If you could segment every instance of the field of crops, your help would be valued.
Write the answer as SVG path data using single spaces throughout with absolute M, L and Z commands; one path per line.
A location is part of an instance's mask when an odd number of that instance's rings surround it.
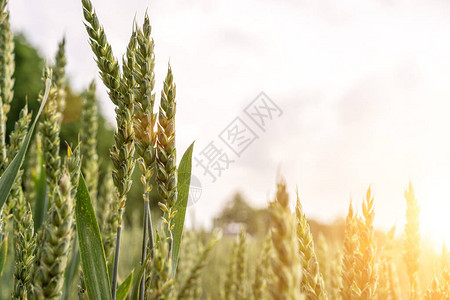
M 406 223 L 404 228 L 382 232 L 375 230 L 374 225 L 376 200 L 369 186 L 361 208 L 349 203 L 348 212 L 342 231 L 321 229 L 308 220 L 300 196 L 288 194 L 286 180 L 281 177 L 274 184 L 276 190 L 267 208 L 267 227 L 252 231 L 242 223 L 240 234 L 214 228 L 210 230 L 184 228 L 189 193 L 194 143 L 186 149 L 176 149 L 176 86 L 170 63 L 160 94 L 155 92 L 155 56 L 149 16 L 135 26 L 121 64 L 116 57 L 90 0 L 82 0 L 84 23 L 101 78 L 116 109 L 116 127 L 113 139 L 109 140 L 110 158 L 106 163 L 99 158 L 99 114 L 94 80 L 81 96 L 80 128 L 74 129 L 79 142 L 70 145 L 60 138 L 68 96 L 66 72 L 65 40 L 61 41 L 52 64 L 45 66 L 42 71 L 41 91 L 37 100 L 41 108 L 33 113 L 26 104 L 21 110 L 12 131 L 6 131 L 10 108 L 14 103 L 15 66 L 14 39 L 10 26 L 7 0 L 0 1 L 0 299 L 256 299 L 450 299 L 450 256 L 445 247 L 437 255 L 432 246 L 422 242 L 419 220 L 420 209 L 411 183 L 404 194 Z M 140 189 L 139 212 L 127 217 L 130 190 L 138 185 Z M 139 180 L 132 180 L 137 171 Z M 182 157 L 178 165 L 177 155 Z

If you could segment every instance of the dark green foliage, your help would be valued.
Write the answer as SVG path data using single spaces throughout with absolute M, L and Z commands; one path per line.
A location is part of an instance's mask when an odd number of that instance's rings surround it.
M 14 76 L 15 80 L 14 89 L 14 100 L 12 101 L 7 123 L 7 136 L 9 136 L 9 132 L 14 128 L 14 122 L 18 119 L 21 108 L 25 105 L 27 98 L 28 100 L 29 111 L 36 113 L 39 106 L 39 104 L 36 100 L 42 85 L 41 78 L 44 61 L 36 49 L 31 45 L 29 43 L 24 36 L 20 34 L 16 34 L 14 37 L 15 49 L 14 47 L 15 59 L 15 71 Z

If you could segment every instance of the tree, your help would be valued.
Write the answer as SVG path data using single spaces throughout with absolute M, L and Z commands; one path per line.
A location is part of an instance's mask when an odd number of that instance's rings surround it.
M 237 192 L 227 204 L 218 217 L 214 219 L 214 226 L 222 228 L 225 233 L 233 233 L 233 225 L 241 225 L 245 227 L 247 232 L 252 235 L 259 234 L 264 234 L 267 232 L 270 218 L 267 209 L 255 209 L 248 204 L 241 193 Z

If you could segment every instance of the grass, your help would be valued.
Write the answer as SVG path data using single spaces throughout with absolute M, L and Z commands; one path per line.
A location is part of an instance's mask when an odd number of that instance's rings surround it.
M 404 232 L 401 238 L 396 238 L 393 230 L 385 234 L 378 234 L 373 227 L 376 203 L 370 187 L 366 193 L 360 216 L 350 203 L 343 240 L 314 234 L 298 196 L 295 211 L 291 212 L 291 203 L 284 179 L 277 183 L 277 191 L 269 205 L 270 231 L 260 235 L 250 236 L 243 228 L 238 236 L 225 236 L 200 230 L 185 231 L 183 241 L 176 233 L 182 232 L 185 209 L 187 199 L 185 169 L 190 170 L 190 151 L 186 152 L 186 160 L 177 165 L 175 141 L 176 94 L 175 77 L 169 64 L 159 102 L 155 100 L 154 77 L 155 56 L 150 21 L 146 14 L 141 28 L 136 23 L 120 67 L 90 0 L 82 0 L 83 14 L 90 45 L 94 54 L 101 78 L 116 109 L 117 127 L 111 149 L 110 172 L 99 175 L 99 159 L 96 151 L 97 119 L 96 87 L 93 81 L 85 91 L 81 119 L 80 144 L 68 148 L 67 155 L 61 156 L 60 130 L 65 102 L 65 40 L 60 41 L 53 66 L 43 69 L 43 82 L 51 85 L 42 89 L 40 100 L 44 101 L 45 90 L 50 93 L 28 156 L 28 168 L 12 174 L 4 171 L 23 147 L 22 142 L 30 129 L 31 115 L 25 106 L 7 143 L 5 125 L 13 95 L 14 55 L 6 1 L 0 0 L 0 88 L 0 174 L 14 182 L 7 200 L 0 209 L 0 250 L 9 249 L 5 257 L 0 257 L 0 299 L 33 299 L 284 299 L 449 299 L 450 270 L 448 253 L 444 247 L 442 255 L 436 255 L 422 243 L 419 232 L 419 209 L 411 183 L 405 194 L 407 206 Z M 143 186 L 143 220 L 135 218 L 129 227 L 122 221 L 130 188 L 134 184 Z M 150 207 L 152 188 L 161 195 L 160 214 Z M 131 177 L 136 161 L 141 175 L 141 181 L 132 182 Z

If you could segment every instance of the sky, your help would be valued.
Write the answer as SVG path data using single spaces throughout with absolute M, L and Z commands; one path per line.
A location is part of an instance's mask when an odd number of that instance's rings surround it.
M 413 183 L 420 206 L 423 235 L 439 243 L 450 242 L 450 220 L 447 216 L 450 200 L 448 188 L 450 181 L 450 89 L 448 82 L 450 75 L 450 2 L 442 0 L 380 0 L 376 1 L 346 0 L 295 1 L 291 0 L 198 0 L 117 1 L 95 0 L 94 6 L 116 57 L 121 58 L 128 42 L 134 20 L 141 24 L 146 10 L 150 17 L 156 57 L 156 94 L 158 99 L 169 61 L 172 67 L 177 88 L 177 146 L 179 160 L 186 148 L 195 140 L 194 171 L 196 186 L 201 188 L 201 195 L 189 209 L 190 222 L 208 225 L 235 192 L 240 191 L 255 206 L 264 207 L 273 196 L 277 178 L 282 175 L 287 181 L 293 203 L 297 187 L 307 216 L 323 222 L 330 222 L 346 214 L 350 200 L 359 207 L 369 185 L 375 194 L 376 227 L 387 229 L 396 224 L 399 233 L 403 227 L 406 202 L 403 195 L 409 181 Z M 66 37 L 68 77 L 77 91 L 85 89 L 93 78 L 97 78 L 101 111 L 114 123 L 114 109 L 100 81 L 84 27 L 80 1 L 34 0 L 15 0 L 10 2 L 11 22 L 14 30 L 23 32 L 45 57 L 51 60 L 62 37 Z M 207 156 L 216 158 L 205 170 L 197 161 L 205 165 Z M 263 119 L 250 113 L 258 110 Z M 257 126 L 262 119 L 265 126 Z

